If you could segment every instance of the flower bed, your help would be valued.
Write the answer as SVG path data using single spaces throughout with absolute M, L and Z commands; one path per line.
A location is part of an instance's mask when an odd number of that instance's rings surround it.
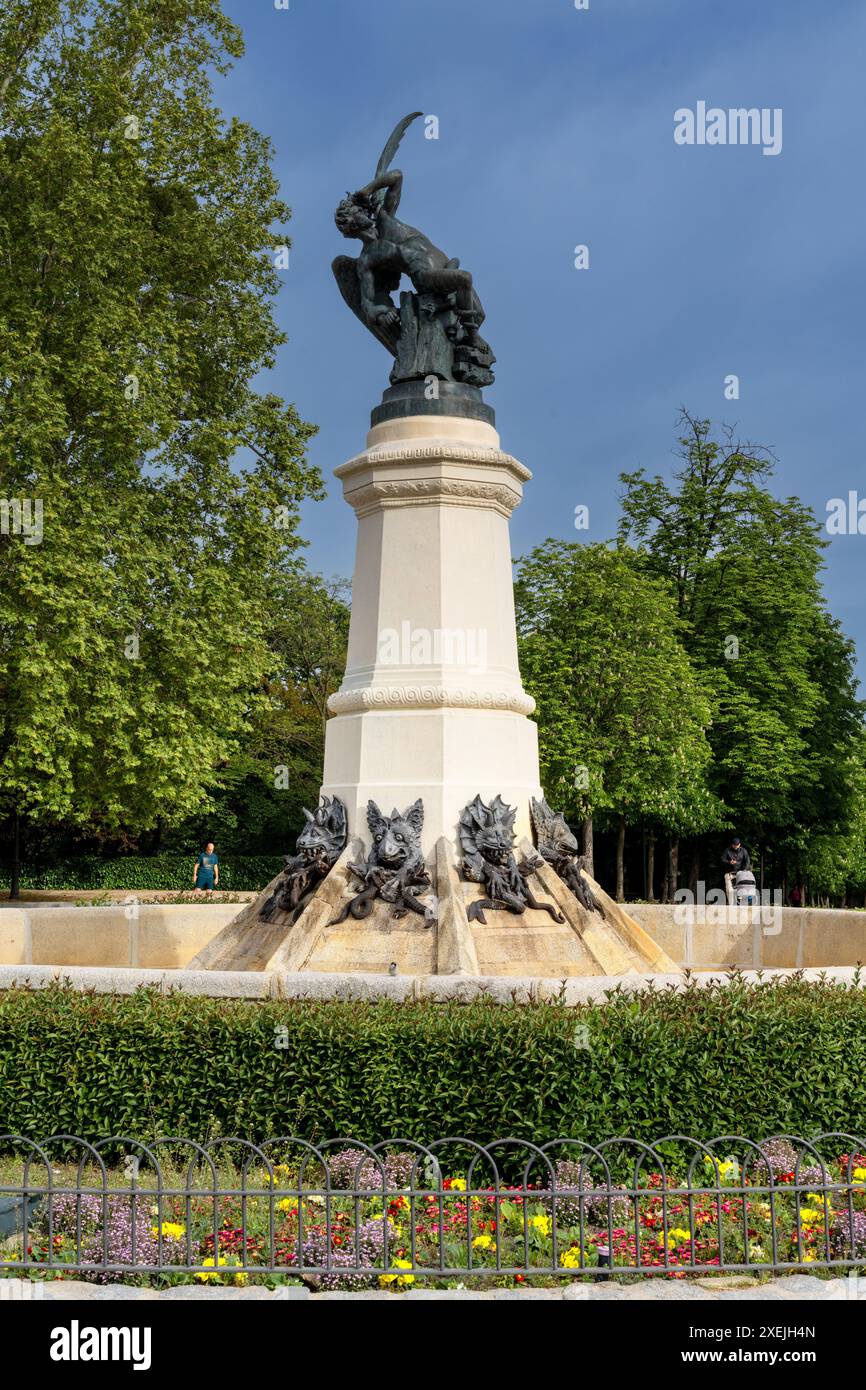
M 217 1284 L 272 1283 L 300 1277 L 319 1289 L 379 1287 L 400 1291 L 419 1281 L 441 1285 L 494 1281 L 507 1286 L 586 1276 L 660 1274 L 670 1278 L 734 1268 L 768 1273 L 774 1268 L 834 1266 L 838 1272 L 866 1262 L 866 1154 L 841 1154 L 827 1162 L 802 1155 L 782 1138 L 747 1153 L 743 1163 L 703 1155 L 679 1178 L 637 1167 L 628 1186 L 602 1184 L 583 1162 L 558 1159 L 544 1185 L 482 1186 L 472 1167 L 444 1178 L 434 1159 L 394 1151 L 379 1162 L 362 1150 L 345 1150 L 327 1157 L 327 1173 L 316 1164 L 278 1164 L 271 1170 L 248 1171 L 244 1188 L 207 1194 L 191 1184 L 189 1192 L 56 1191 L 41 1206 L 27 1250 L 27 1272 L 108 1282 L 127 1280 L 160 1284 L 194 1280 Z M 24 1247 L 6 1254 L 8 1273 L 22 1268 Z

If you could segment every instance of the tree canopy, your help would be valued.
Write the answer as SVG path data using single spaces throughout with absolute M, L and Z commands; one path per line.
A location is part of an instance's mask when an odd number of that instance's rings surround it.
M 272 315 L 280 280 L 274 262 L 290 212 L 278 194 L 268 141 L 243 121 L 225 120 L 213 100 L 212 79 L 243 53 L 240 34 L 214 0 L 12 0 L 0 19 L 0 493 L 41 507 L 42 535 L 37 544 L 12 530 L 0 538 L 0 813 L 112 829 L 181 820 L 203 804 L 252 717 L 275 661 L 268 641 L 273 600 L 298 562 L 297 515 L 301 499 L 321 493 L 321 480 L 304 453 L 312 430 L 291 406 L 255 385 L 283 340 Z
M 772 476 L 774 461 L 769 451 L 738 443 L 731 430 L 716 439 L 709 421 L 694 419 L 684 410 L 679 444 L 682 463 L 668 484 L 659 475 L 649 480 L 642 470 L 620 476 L 624 486 L 620 540 L 634 542 L 648 572 L 666 581 L 674 595 L 688 655 L 712 696 L 710 787 L 724 802 L 739 829 L 757 839 L 796 840 L 802 825 L 832 827 L 844 824 L 852 794 L 850 750 L 862 725 L 863 704 L 857 699 L 853 648 L 826 609 L 821 583 L 823 540 L 813 512 L 795 497 L 777 499 L 763 484 Z
M 626 822 L 646 822 L 701 832 L 721 822 L 721 809 L 704 784 L 703 773 L 711 753 L 705 734 L 710 718 L 710 702 L 681 642 L 681 622 L 666 583 L 645 572 L 628 549 L 549 540 L 520 562 L 515 588 L 522 677 L 537 702 L 542 780 L 550 794 L 584 820 L 604 811 Z
M 670 836 L 675 858 L 679 837 L 691 838 L 696 852 L 711 832 L 737 829 L 758 851 L 771 850 L 782 874 L 805 875 L 837 894 L 842 880 L 858 892 L 866 888 L 857 836 L 862 834 L 864 761 L 863 704 L 857 696 L 853 646 L 826 607 L 821 581 L 824 543 L 813 513 L 797 497 L 778 498 L 768 489 L 775 465 L 773 454 L 681 412 L 678 465 L 670 478 L 640 470 L 623 474 L 622 517 L 615 547 L 549 540 L 518 563 L 516 590 L 522 673 L 537 702 L 543 782 L 571 817 L 619 824 L 618 887 L 622 879 L 623 833 L 626 825 Z

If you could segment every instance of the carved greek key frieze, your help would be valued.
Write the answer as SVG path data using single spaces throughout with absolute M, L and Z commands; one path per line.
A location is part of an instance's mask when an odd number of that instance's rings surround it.
M 331 713 L 337 715 L 384 709 L 453 708 L 503 710 L 529 716 L 535 709 L 535 700 L 524 692 L 452 688 L 430 683 L 416 686 L 378 686 L 336 691 L 328 700 L 328 707 Z

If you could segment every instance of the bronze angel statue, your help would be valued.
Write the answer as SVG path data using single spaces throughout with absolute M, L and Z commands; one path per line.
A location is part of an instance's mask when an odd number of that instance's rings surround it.
M 489 385 L 494 379 L 491 367 L 496 358 L 478 331 L 486 316 L 469 273 L 432 243 L 422 232 L 397 218 L 403 186 L 403 172 L 389 167 L 407 128 L 423 113 L 414 112 L 400 120 L 382 152 L 373 180 L 341 201 L 335 213 L 336 226 L 345 237 L 360 239 L 363 248 L 357 259 L 339 255 L 332 265 L 342 295 L 351 309 L 396 359 L 391 375 L 391 383 L 433 377 L 477 387 Z M 390 296 L 399 289 L 403 274 L 411 281 L 415 293 L 402 293 L 399 308 Z

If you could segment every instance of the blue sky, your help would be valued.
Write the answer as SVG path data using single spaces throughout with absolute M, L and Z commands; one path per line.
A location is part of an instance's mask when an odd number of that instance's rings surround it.
M 401 213 L 472 271 L 488 315 L 484 330 L 498 358 L 496 385 L 488 391 L 504 445 L 535 473 L 511 525 L 515 556 L 548 536 L 597 541 L 613 535 L 618 517 L 618 473 L 640 467 L 670 473 L 678 407 L 738 426 L 741 437 L 772 447 L 780 459 L 773 490 L 803 497 L 824 520 L 829 499 L 856 490 L 866 499 L 864 379 L 864 173 L 866 6 L 858 0 L 595 0 L 577 12 L 571 0 L 294 0 L 281 12 L 268 0 L 226 0 L 225 9 L 244 27 L 248 55 L 216 89 L 219 103 L 272 137 L 283 195 L 293 209 L 291 262 L 276 311 L 289 338 L 269 383 L 321 427 L 311 449 L 328 482 L 329 499 L 303 508 L 309 564 L 327 574 L 352 575 L 355 526 L 330 470 L 362 448 L 370 411 L 387 383 L 390 358 L 344 308 L 330 271 L 332 257 L 349 249 L 332 224 L 338 198 L 370 178 L 383 143 L 398 118 L 414 108 L 439 117 L 439 140 L 426 140 L 420 122 L 408 133 L 398 160 L 406 175 Z M 677 146 L 673 112 L 701 100 L 710 106 L 783 108 L 783 150 L 769 158 L 757 146 Z M 825 584 L 831 609 L 866 652 L 865 535 L 834 537 L 826 554 Z M 724 399 L 724 379 L 733 372 L 740 377 L 740 400 Z M 572 529 L 577 504 L 590 507 L 590 531 Z M 589 245 L 590 270 L 574 270 L 574 246 Z

